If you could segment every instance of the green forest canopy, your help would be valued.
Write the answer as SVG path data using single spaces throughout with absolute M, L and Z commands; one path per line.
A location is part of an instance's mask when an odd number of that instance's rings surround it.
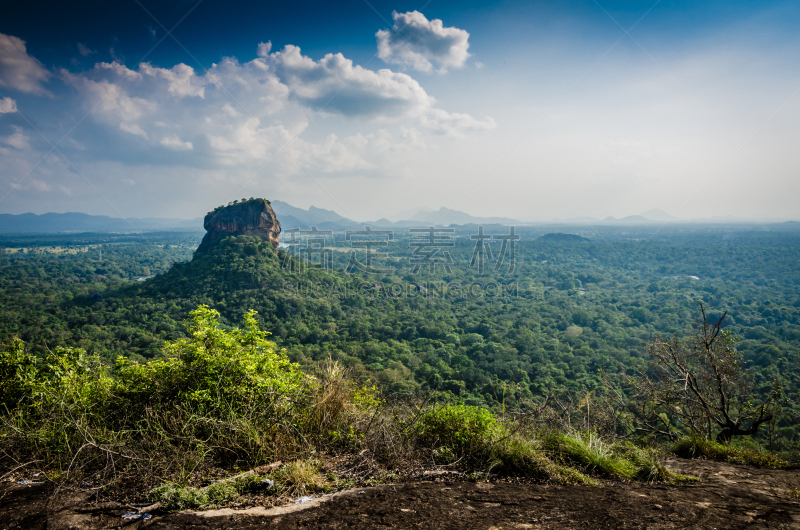
M 480 406 L 521 406 L 556 391 L 582 395 L 601 384 L 599 369 L 612 374 L 644 363 L 646 342 L 661 334 L 683 332 L 695 319 L 698 300 L 715 312 L 729 311 L 729 330 L 743 339 L 739 347 L 765 390 L 775 377 L 783 377 L 790 400 L 778 431 L 787 446 L 798 443 L 798 350 L 800 346 L 800 231 L 787 226 L 772 230 L 686 226 L 670 230 L 594 227 L 574 231 L 590 241 L 544 241 L 536 239 L 555 230 L 517 228 L 514 269 L 507 260 L 495 271 L 501 241 L 492 242 L 481 273 L 475 251 L 477 227 L 460 227 L 445 239 L 454 244 L 440 251 L 435 272 L 424 266 L 413 272 L 420 255 L 413 234 L 398 231 L 375 259 L 373 272 L 348 267 L 353 249 L 363 265 L 365 250 L 340 234 L 324 235 L 327 252 L 296 253 L 305 243 L 290 249 L 300 260 L 287 259 L 287 249 L 275 254 L 268 243 L 242 235 L 221 241 L 210 254 L 191 259 L 201 234 L 84 235 L 5 237 L 1 243 L 8 249 L 0 259 L 0 340 L 20 337 L 38 351 L 59 345 L 81 347 L 111 360 L 120 354 L 136 359 L 153 358 L 164 341 L 184 337 L 184 320 L 200 303 L 216 308 L 226 323 L 239 326 L 247 309 L 257 310 L 261 324 L 297 363 L 308 366 L 331 356 L 351 366 L 355 373 L 379 382 L 386 396 L 423 393 Z M 509 234 L 509 227 L 487 227 L 486 234 Z M 330 268 L 313 266 L 324 253 Z M 300 267 L 305 256 L 311 257 L 312 267 Z M 449 271 L 442 251 L 449 251 Z M 70 254 L 64 248 L 81 249 Z

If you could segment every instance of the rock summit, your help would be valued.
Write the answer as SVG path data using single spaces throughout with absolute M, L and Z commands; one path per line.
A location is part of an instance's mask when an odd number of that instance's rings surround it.
M 221 206 L 206 215 L 204 219 L 204 227 L 207 232 L 196 252 L 204 252 L 208 250 L 214 241 L 233 235 L 240 235 L 257 236 L 270 241 L 274 248 L 278 247 L 281 228 L 275 213 L 267 199 L 249 199 L 251 200 L 235 201 L 225 206 Z

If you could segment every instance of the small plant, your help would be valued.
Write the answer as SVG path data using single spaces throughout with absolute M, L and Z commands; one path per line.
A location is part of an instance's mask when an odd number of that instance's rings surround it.
M 458 458 L 450 447 L 445 446 L 439 447 L 433 450 L 434 462 L 437 464 L 442 464 L 447 465 L 456 462 Z
M 592 432 L 571 435 L 552 432 L 547 434 L 544 443 L 545 449 L 561 461 L 578 465 L 589 472 L 596 472 L 600 474 L 628 479 L 636 478 L 637 470 L 635 464 L 615 451 L 613 446 L 601 440 L 597 434 Z
M 326 484 L 326 479 L 320 472 L 321 462 L 316 459 L 309 459 L 305 460 L 300 460 L 287 464 L 278 470 L 272 475 L 278 484 L 282 487 L 285 494 L 291 496 L 301 496 L 310 493 L 315 493 L 323 490 Z
M 459 456 L 471 453 L 475 454 L 483 452 L 489 445 L 506 434 L 505 429 L 489 411 L 478 407 L 462 405 L 447 405 L 431 411 L 420 420 L 417 432 L 422 441 L 433 446 L 445 446 L 450 448 Z
M 790 463 L 773 454 L 767 452 L 741 448 L 723 444 L 697 436 L 689 436 L 678 441 L 672 449 L 676 455 L 686 458 L 694 458 L 703 457 L 735 464 L 750 465 L 763 468 L 778 469 L 788 467 Z
M 174 483 L 166 483 L 152 490 L 148 496 L 151 501 L 161 502 L 165 510 L 204 509 L 211 509 L 226 505 L 236 501 L 242 494 L 262 487 L 261 477 L 257 475 L 247 475 L 249 476 L 218 481 L 204 487 L 181 486 Z
M 515 475 L 520 475 L 543 481 L 564 484 L 574 484 L 597 485 L 597 481 L 577 469 L 553 461 L 542 448 L 540 441 L 528 436 L 515 435 L 500 442 L 493 447 L 492 458 L 493 469 Z

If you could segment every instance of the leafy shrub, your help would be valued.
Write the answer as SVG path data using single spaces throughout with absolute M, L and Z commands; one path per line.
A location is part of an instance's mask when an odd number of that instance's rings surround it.
M 220 408 L 239 413 L 253 410 L 254 405 L 277 415 L 286 411 L 291 405 L 292 398 L 300 393 L 304 377 L 297 367 L 289 361 L 284 351 L 278 351 L 276 343 L 266 340 L 268 333 L 260 330 L 253 311 L 246 312 L 244 329 L 223 330 L 218 323 L 218 312 L 204 305 L 191 313 L 192 321 L 187 327 L 191 338 L 166 343 L 164 347 L 164 357 L 145 364 L 133 363 L 122 357 L 118 359 L 116 367 L 118 396 L 130 405 L 162 406 L 177 401 L 206 410 Z
M 164 509 L 171 510 L 200 509 L 213 509 L 230 503 L 238 499 L 241 494 L 263 487 L 262 477 L 254 474 L 249 476 L 218 481 L 204 487 L 183 486 L 171 482 L 167 482 L 155 488 L 147 496 L 153 502 L 161 502 Z
M 422 442 L 432 446 L 447 446 L 456 451 L 459 455 L 483 452 L 492 443 L 498 440 L 506 434 L 504 427 L 499 423 L 492 413 L 485 409 L 473 406 L 461 404 L 457 405 L 446 405 L 431 411 L 424 415 L 419 422 L 417 432 Z
M 135 474 L 145 481 L 155 474 L 186 484 L 193 474 L 211 464 L 241 461 L 254 465 L 306 450 L 307 446 L 302 430 L 307 422 L 305 409 L 296 405 L 311 402 L 313 384 L 258 327 L 253 311 L 246 313 L 244 329 L 225 330 L 219 325 L 217 312 L 203 305 L 191 313 L 188 338 L 165 343 L 163 357 L 143 365 L 120 357 L 113 371 L 80 349 L 58 348 L 41 360 L 26 352 L 23 344 L 17 340 L 0 351 L 0 402 L 9 416 L 1 434 L 9 445 L 62 470 L 62 476 L 75 479 L 90 474 Z

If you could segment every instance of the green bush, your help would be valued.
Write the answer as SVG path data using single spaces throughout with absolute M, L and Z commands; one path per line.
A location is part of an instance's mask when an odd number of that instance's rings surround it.
M 213 509 L 233 502 L 242 494 L 262 487 L 260 475 L 250 475 L 249 476 L 236 479 L 222 480 L 203 487 L 182 486 L 175 483 L 167 482 L 151 490 L 147 498 L 154 502 L 161 502 L 165 510 L 204 509 Z
M 535 479 L 565 484 L 598 484 L 592 475 L 628 480 L 679 482 L 690 479 L 665 469 L 656 451 L 637 447 L 629 442 L 609 442 L 593 432 L 567 434 L 555 431 L 537 431 L 501 423 L 488 410 L 466 405 L 448 405 L 430 411 L 422 416 L 417 427 L 418 438 L 417 443 L 433 450 L 434 462 L 441 464 L 457 464 L 466 469 L 481 468 L 514 475 L 521 475 Z
M 619 453 L 618 447 L 604 441 L 595 433 L 591 432 L 571 435 L 555 432 L 548 432 L 544 440 L 544 448 L 559 460 L 573 464 L 576 464 L 587 471 L 627 479 L 634 479 L 637 474 L 637 466 L 632 462 Z
M 554 462 L 543 450 L 539 440 L 528 437 L 515 435 L 502 441 L 493 448 L 492 455 L 493 470 L 504 472 L 511 475 L 520 475 L 538 480 L 563 484 L 576 484 L 597 485 L 597 481 L 577 469 Z
M 219 313 L 205 306 L 201 306 L 191 313 L 192 321 L 187 327 L 191 338 L 165 343 L 163 358 L 144 364 L 134 363 L 122 357 L 118 358 L 116 368 L 118 397 L 130 405 L 165 406 L 177 401 L 204 409 L 222 408 L 239 412 L 251 409 L 253 405 L 267 408 L 277 415 L 285 410 L 292 398 L 300 392 L 304 377 L 296 365 L 289 361 L 284 351 L 279 351 L 275 343 L 265 339 L 268 333 L 259 330 L 254 311 L 250 311 L 244 316 L 245 328 L 225 331 L 218 324 Z
M 676 455 L 686 458 L 696 458 L 700 457 L 732 463 L 772 469 L 779 469 L 788 467 L 790 463 L 773 454 L 766 452 L 726 445 L 700 437 L 690 436 L 680 440 L 673 446 L 672 450 Z
M 8 417 L 0 434 L 12 449 L 40 459 L 66 477 L 76 478 L 97 472 L 104 476 L 135 473 L 147 480 L 157 474 L 185 484 L 194 472 L 208 466 L 240 461 L 255 465 L 307 449 L 303 431 L 316 386 L 259 328 L 253 311 L 246 313 L 244 329 L 225 330 L 219 325 L 217 312 L 203 305 L 191 313 L 188 338 L 165 343 L 162 358 L 143 364 L 120 358 L 112 370 L 81 349 L 57 348 L 42 360 L 28 353 L 19 340 L 0 350 L 0 401 Z
M 450 447 L 460 455 L 480 453 L 486 450 L 489 445 L 506 435 L 506 430 L 488 410 L 477 407 L 460 404 L 458 405 L 447 405 L 434 409 L 423 416 L 419 422 L 417 430 L 421 442 L 434 447 L 441 446 Z

